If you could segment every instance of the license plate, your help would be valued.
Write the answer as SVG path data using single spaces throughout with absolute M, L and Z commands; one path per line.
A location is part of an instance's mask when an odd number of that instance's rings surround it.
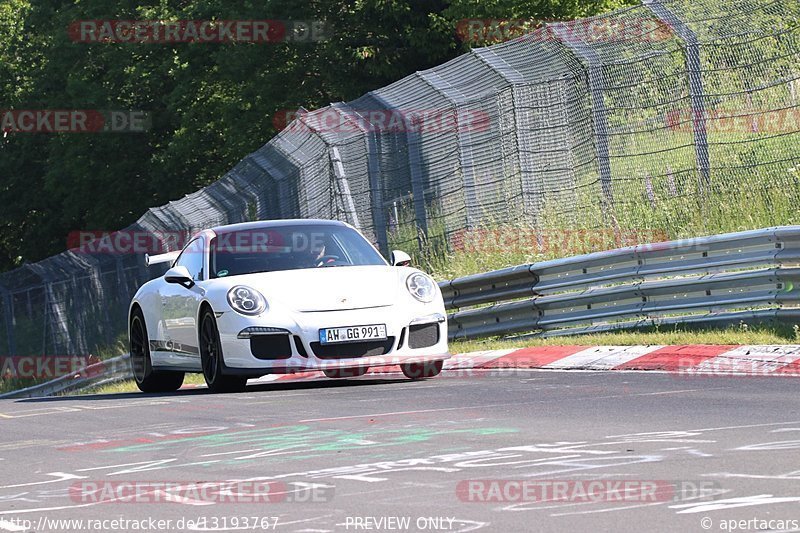
M 320 329 L 319 334 L 320 344 L 326 344 L 356 342 L 366 340 L 383 340 L 387 339 L 386 328 L 386 324 L 378 324 L 376 325 L 370 325 L 334 328 Z

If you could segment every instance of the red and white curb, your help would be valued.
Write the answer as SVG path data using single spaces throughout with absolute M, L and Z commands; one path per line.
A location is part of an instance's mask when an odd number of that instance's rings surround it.
M 496 351 L 497 357 L 474 368 L 530 368 L 562 370 L 660 371 L 691 375 L 767 375 L 800 376 L 800 345 L 759 345 L 743 346 L 721 345 L 681 345 L 667 346 L 655 345 L 651 346 L 552 346 L 525 348 L 508 352 Z M 471 353 L 461 357 L 469 358 Z
M 759 345 L 743 346 L 721 345 L 683 345 L 669 346 L 655 345 L 651 346 L 551 346 L 535 347 L 512 350 L 501 350 L 460 355 L 445 363 L 445 368 L 461 368 L 492 369 L 513 368 L 563 370 L 620 371 L 658 371 L 692 375 L 751 375 L 800 376 L 800 345 Z
M 444 363 L 443 375 L 456 375 L 474 370 L 534 369 L 551 370 L 625 371 L 649 371 L 666 372 L 684 376 L 755 376 L 800 377 L 800 345 L 757 345 L 745 346 L 723 345 L 623 346 L 567 346 L 546 346 L 515 349 L 481 351 L 455 355 Z M 315 371 L 281 375 L 269 375 L 256 380 L 250 380 L 250 384 L 277 382 L 292 380 L 312 380 L 324 378 L 322 372 Z M 370 369 L 367 375 L 394 374 L 401 372 L 397 365 Z

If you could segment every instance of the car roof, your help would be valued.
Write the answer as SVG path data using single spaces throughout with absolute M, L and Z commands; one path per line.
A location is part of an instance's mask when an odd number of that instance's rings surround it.
M 282 219 L 280 220 L 267 220 L 233 224 L 214 227 L 210 229 L 216 234 L 220 235 L 232 232 L 253 230 L 269 228 L 276 228 L 288 226 L 309 225 L 347 226 L 348 225 L 338 220 L 318 219 Z

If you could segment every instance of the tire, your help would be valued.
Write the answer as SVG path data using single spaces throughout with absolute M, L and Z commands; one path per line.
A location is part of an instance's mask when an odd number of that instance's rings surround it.
M 358 377 L 365 375 L 369 367 L 350 367 L 348 368 L 323 369 L 323 372 L 326 377 L 334 379 L 340 379 Z
M 179 389 L 183 383 L 184 377 L 184 372 L 158 371 L 153 370 L 151 359 L 146 324 L 141 309 L 137 308 L 132 314 L 129 331 L 129 346 L 131 367 L 135 382 L 140 391 L 147 393 L 154 393 L 173 392 Z
M 208 307 L 201 316 L 199 333 L 201 362 L 205 381 L 209 390 L 215 393 L 240 392 L 245 390 L 247 381 L 246 377 L 226 375 L 224 371 L 224 360 L 215 315 Z
M 439 360 L 435 361 L 430 361 L 422 363 L 401 364 L 401 370 L 406 377 L 413 380 L 419 380 L 434 377 L 440 374 L 443 367 L 443 360 Z

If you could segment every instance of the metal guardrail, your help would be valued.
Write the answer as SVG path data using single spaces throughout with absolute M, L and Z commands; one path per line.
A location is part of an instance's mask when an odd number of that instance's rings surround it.
M 128 353 L 114 358 L 107 359 L 54 379 L 50 381 L 29 387 L 8 392 L 0 395 L 0 399 L 10 399 L 44 397 L 76 391 L 92 386 L 98 386 L 119 381 L 131 377 L 129 358 Z
M 440 282 L 446 308 L 456 311 L 449 315 L 449 336 L 451 340 L 530 332 L 538 336 L 568 335 L 683 323 L 701 325 L 723 325 L 800 319 L 800 226 L 786 226 L 635 246 L 519 266 Z

